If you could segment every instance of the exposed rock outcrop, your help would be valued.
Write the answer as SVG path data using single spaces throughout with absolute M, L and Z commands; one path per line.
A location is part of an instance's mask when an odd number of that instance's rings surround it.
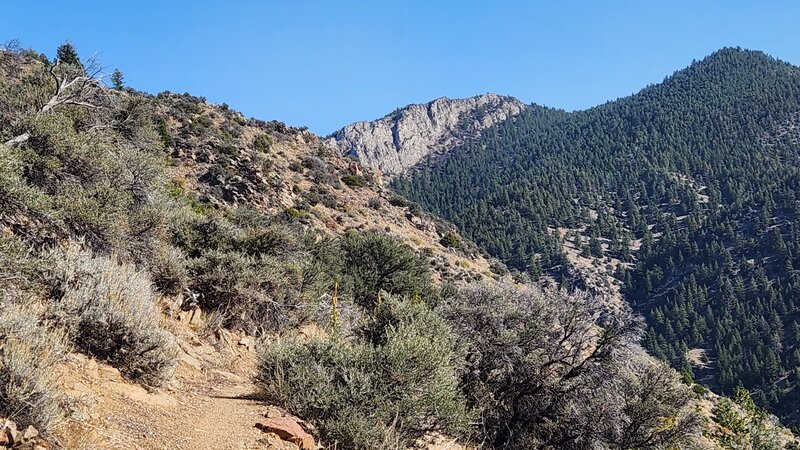
M 483 130 L 524 110 L 526 106 L 516 98 L 492 94 L 487 94 L 465 99 L 451 99 L 443 97 L 426 104 L 413 104 L 400 109 L 378 120 L 359 122 L 347 126 L 328 137 L 328 143 L 339 149 L 341 153 L 357 158 L 364 165 L 372 169 L 378 169 L 389 177 L 406 172 L 428 155 L 442 153 L 468 138 L 475 137 Z

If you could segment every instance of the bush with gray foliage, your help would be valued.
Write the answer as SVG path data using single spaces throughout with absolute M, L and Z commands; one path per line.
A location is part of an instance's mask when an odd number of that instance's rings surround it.
M 64 355 L 66 348 L 63 334 L 40 322 L 37 314 L 33 308 L 17 304 L 4 297 L 0 301 L 0 418 L 8 418 L 23 426 L 32 425 L 42 432 L 50 432 L 61 416 L 60 395 L 55 383 L 53 371 Z
M 367 321 L 355 334 L 359 337 L 349 341 L 335 336 L 308 340 L 290 338 L 268 345 L 261 354 L 258 380 L 268 398 L 300 416 L 312 421 L 329 444 L 346 449 L 393 449 L 406 447 L 427 433 L 438 432 L 457 437 L 467 432 L 468 416 L 463 396 L 459 390 L 457 374 L 463 362 L 463 356 L 454 336 L 442 319 L 422 303 L 388 297 L 376 308 L 374 318 Z
M 55 322 L 66 329 L 69 337 L 78 348 L 117 367 L 126 377 L 146 385 L 158 386 L 167 381 L 171 375 L 176 362 L 176 347 L 173 336 L 162 327 L 161 316 L 156 304 L 156 297 L 148 275 L 129 264 L 116 261 L 113 257 L 98 256 L 74 243 L 70 243 L 65 250 L 56 250 L 53 256 L 55 266 L 50 279 L 51 289 L 48 313 Z
M 495 448 L 641 448 L 665 448 L 683 443 L 692 437 L 697 424 L 688 410 L 690 395 L 687 389 L 677 389 L 677 375 L 670 368 L 638 366 L 633 369 L 622 365 L 642 355 L 637 342 L 641 323 L 626 310 L 603 318 L 598 300 L 586 294 L 516 286 L 503 287 L 482 285 L 464 287 L 440 306 L 439 311 L 468 346 L 467 367 L 462 376 L 462 387 L 471 407 L 480 415 L 480 435 Z M 665 426 L 661 419 L 673 420 Z

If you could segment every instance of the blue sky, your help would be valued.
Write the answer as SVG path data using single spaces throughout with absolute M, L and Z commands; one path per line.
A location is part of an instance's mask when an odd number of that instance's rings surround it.
M 105 65 L 121 68 L 129 85 L 153 93 L 167 90 L 201 95 L 216 103 L 226 102 L 251 117 L 280 120 L 324 135 L 353 121 L 374 119 L 408 103 L 424 102 L 441 96 L 464 97 L 490 92 L 512 95 L 522 100 L 574 111 L 633 93 L 723 46 L 738 46 L 759 50 L 800 65 L 800 1 L 624 1 L 437 1 L 433 0 L 371 1 L 186 1 L 82 2 L 4 0 L 0 41 L 15 39 L 51 57 L 60 42 L 69 38 L 83 55 L 99 52 Z

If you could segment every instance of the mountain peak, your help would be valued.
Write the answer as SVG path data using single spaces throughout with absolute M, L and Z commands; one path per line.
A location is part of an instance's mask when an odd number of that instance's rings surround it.
M 490 93 L 463 99 L 453 99 L 441 97 L 424 104 L 410 104 L 374 121 L 362 121 L 347 126 L 331 135 L 327 140 L 343 154 L 358 158 L 364 165 L 379 170 L 390 176 L 404 173 L 429 155 L 445 151 L 468 138 L 477 136 L 483 130 L 496 123 L 522 112 L 526 106 L 516 98 Z

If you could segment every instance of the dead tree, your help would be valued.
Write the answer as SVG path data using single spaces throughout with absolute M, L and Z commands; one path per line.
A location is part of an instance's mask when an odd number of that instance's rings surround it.
M 106 89 L 104 89 L 102 83 L 105 77 L 102 73 L 102 68 L 95 57 L 91 57 L 84 65 L 65 64 L 58 60 L 47 68 L 48 73 L 53 82 L 52 93 L 49 98 L 35 114 L 36 118 L 52 112 L 57 109 L 66 106 L 76 106 L 91 109 L 99 109 L 106 108 L 109 96 Z M 7 140 L 5 144 L 10 146 L 22 144 L 30 138 L 30 133 L 26 132 Z

